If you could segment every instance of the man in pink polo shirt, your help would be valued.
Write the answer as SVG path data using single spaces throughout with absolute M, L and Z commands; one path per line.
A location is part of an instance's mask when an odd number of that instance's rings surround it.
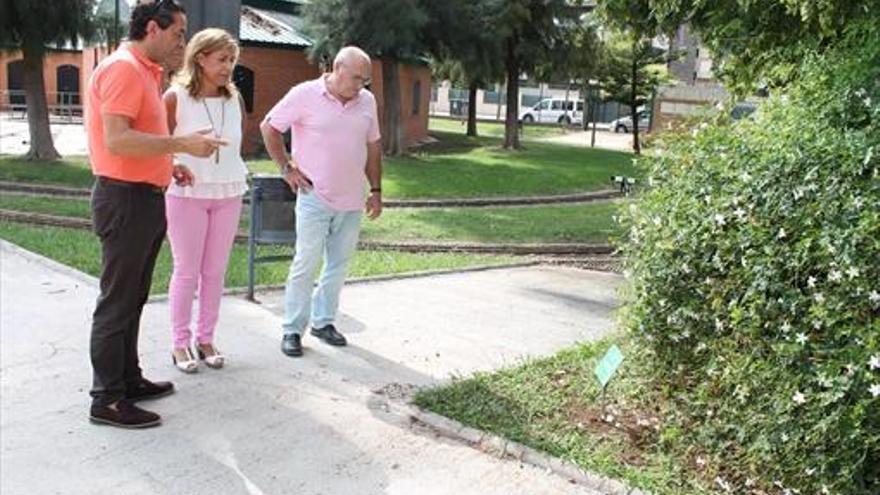
M 293 87 L 265 117 L 261 129 L 267 150 L 296 194 L 296 249 L 286 284 L 282 350 L 288 356 L 302 356 L 301 336 L 307 326 L 311 325 L 311 334 L 331 345 L 344 346 L 347 340 L 334 326 L 340 293 L 349 263 L 355 253 L 363 210 L 371 220 L 381 215 L 381 145 L 375 98 L 365 87 L 370 84 L 372 67 L 370 57 L 358 47 L 345 47 L 335 56 L 332 72 Z M 290 156 L 285 149 L 282 136 L 289 128 L 293 132 Z M 314 273 L 323 256 L 324 265 L 317 288 L 313 291 Z M 367 183 L 371 191 L 365 198 Z

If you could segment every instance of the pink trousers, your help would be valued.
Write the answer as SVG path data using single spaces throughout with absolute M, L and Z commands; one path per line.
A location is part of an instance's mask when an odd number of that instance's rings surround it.
M 192 338 L 191 324 L 194 294 L 198 288 L 198 316 L 196 326 L 196 341 L 203 344 L 212 343 L 219 312 L 227 264 L 237 229 L 242 205 L 241 197 L 218 199 L 189 198 L 166 195 L 167 232 L 173 257 L 173 272 L 171 277 L 169 291 L 174 348 L 186 348 L 191 344 Z

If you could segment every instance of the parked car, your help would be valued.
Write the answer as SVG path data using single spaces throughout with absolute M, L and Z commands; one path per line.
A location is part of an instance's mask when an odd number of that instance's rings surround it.
M 522 110 L 519 117 L 520 122 L 525 123 L 557 123 L 565 125 L 580 124 L 583 119 L 583 102 L 579 101 L 575 103 L 574 101 L 555 98 L 548 98 L 540 101 L 533 106 Z
M 631 116 L 624 116 L 610 122 L 609 128 L 616 133 L 621 133 L 619 132 L 627 133 L 631 132 L 633 128 L 632 120 Z M 638 124 L 640 130 L 648 130 L 650 122 L 650 113 L 642 111 L 637 113 L 639 121 Z

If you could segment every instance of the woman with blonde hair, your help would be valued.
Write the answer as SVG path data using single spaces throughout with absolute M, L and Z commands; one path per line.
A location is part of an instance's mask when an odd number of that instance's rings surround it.
M 193 181 L 175 181 L 166 192 L 167 230 L 173 257 L 173 270 L 169 290 L 173 339 L 172 359 L 175 366 L 183 372 L 191 373 L 198 370 L 197 357 L 211 368 L 222 368 L 225 358 L 214 345 L 214 333 L 218 318 L 226 268 L 239 222 L 243 194 L 247 191 L 246 179 L 247 169 L 240 153 L 245 114 L 243 101 L 231 79 L 240 49 L 233 37 L 223 29 L 209 28 L 195 34 L 186 47 L 183 67 L 164 96 L 170 133 L 176 136 L 198 131 L 208 133 L 228 142 L 212 156 L 203 158 L 181 153 L 174 154 L 174 162 L 187 166 L 193 173 Z M 193 297 L 197 289 L 199 302 L 194 343 L 191 327 Z

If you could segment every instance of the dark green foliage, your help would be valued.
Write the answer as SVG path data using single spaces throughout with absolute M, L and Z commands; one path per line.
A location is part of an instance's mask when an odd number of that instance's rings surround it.
M 825 493 L 863 495 L 880 493 L 880 152 L 880 31 L 874 23 L 859 23 L 834 48 L 809 55 L 798 68 L 799 79 L 763 105 L 752 120 L 706 124 L 685 135 L 670 137 L 654 156 L 642 162 L 655 183 L 626 214 L 631 236 L 624 248 L 631 279 L 627 326 L 650 352 L 656 382 L 674 404 L 675 420 L 690 434 L 695 452 L 703 451 L 737 494 L 759 489 L 769 493 Z

